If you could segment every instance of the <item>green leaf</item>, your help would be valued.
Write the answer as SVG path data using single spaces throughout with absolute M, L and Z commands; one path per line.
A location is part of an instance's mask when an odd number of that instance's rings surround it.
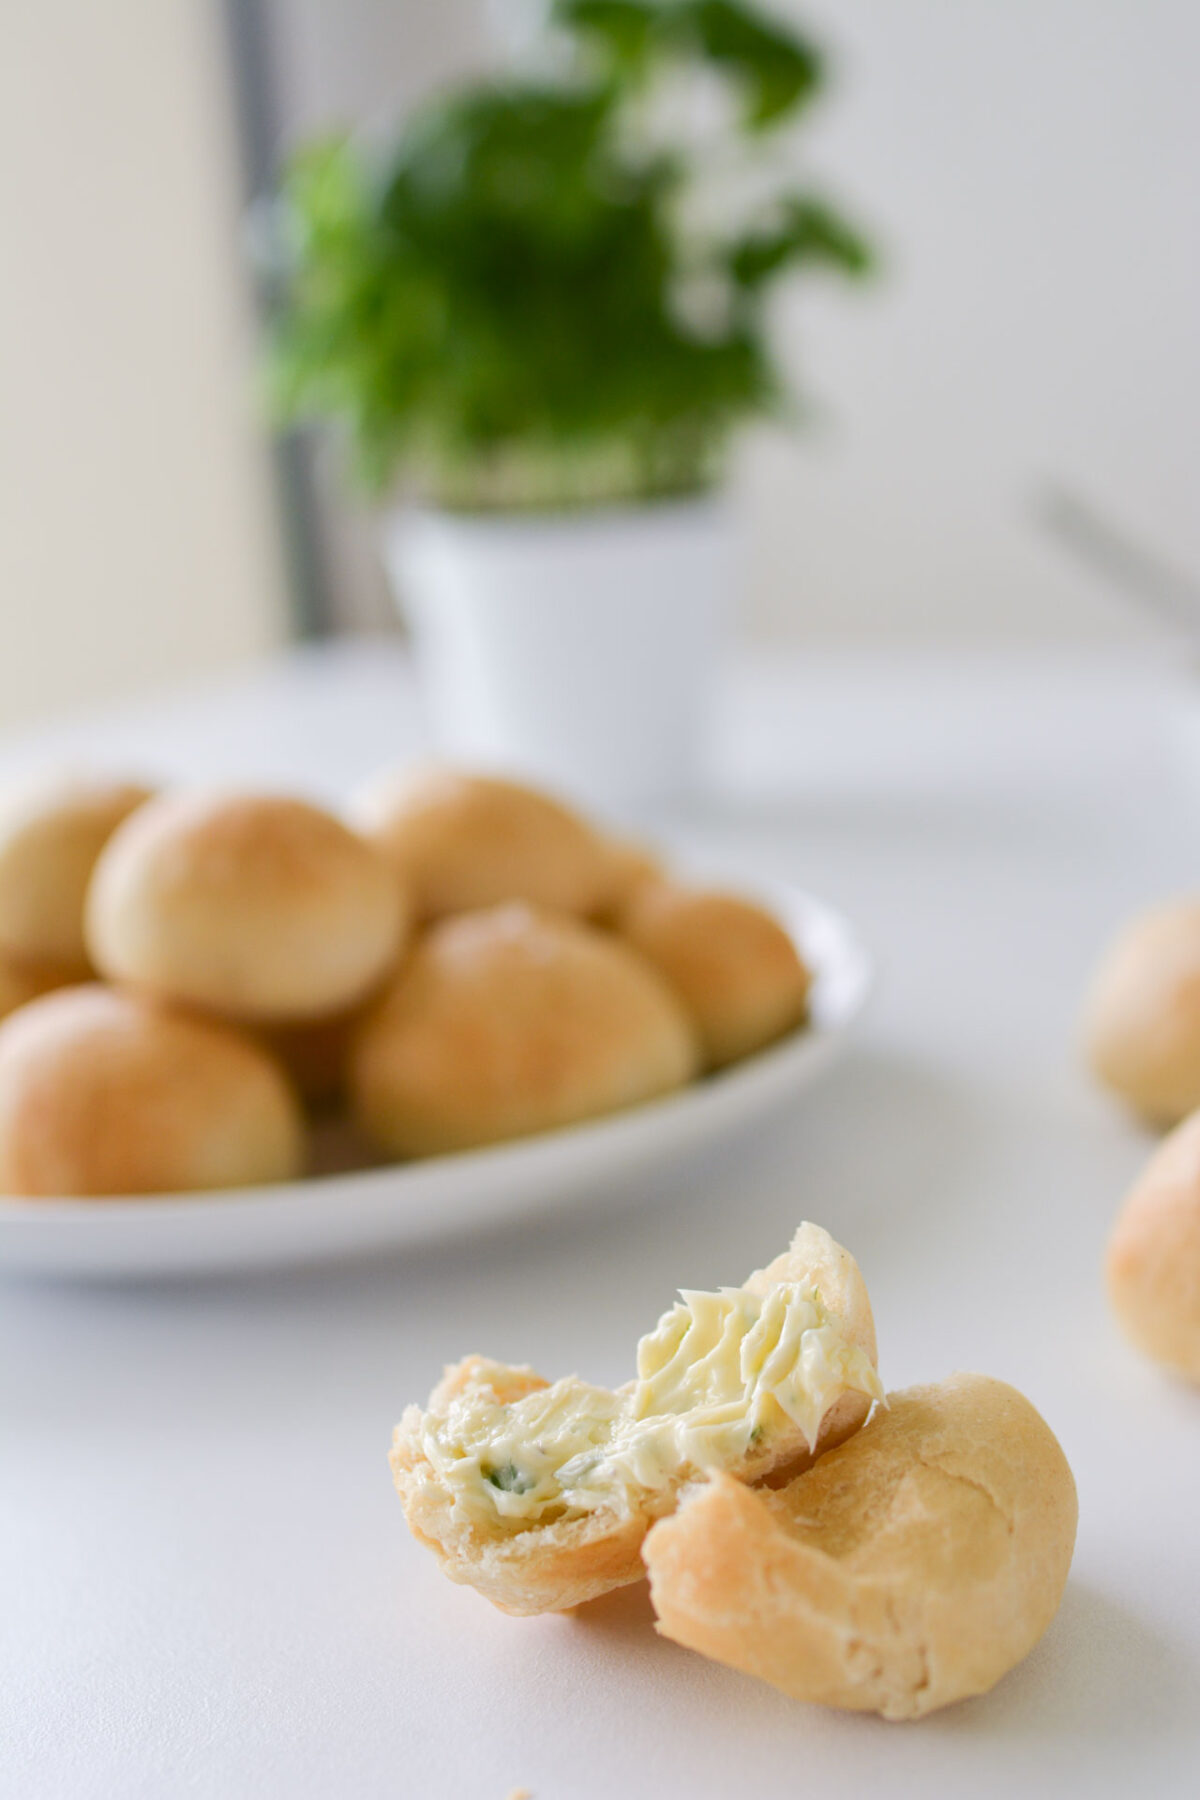
M 783 203 L 779 223 L 747 235 L 730 246 L 727 268 L 742 289 L 754 290 L 786 268 L 803 263 L 820 264 L 856 278 L 869 273 L 873 266 L 872 254 L 865 238 L 828 203 L 806 196 L 794 196 Z
M 697 489 L 716 477 L 733 431 L 745 418 L 779 407 L 782 387 L 771 360 L 764 319 L 766 288 L 784 269 L 808 261 L 856 273 L 867 260 L 864 243 L 832 208 L 795 196 L 776 220 L 740 238 L 725 253 L 738 298 L 726 327 L 700 339 L 675 312 L 674 297 L 695 256 L 674 206 L 677 189 L 694 171 L 685 145 L 641 154 L 625 139 L 623 101 L 638 84 L 629 59 L 687 55 L 705 59 L 745 87 L 755 124 L 777 117 L 812 88 L 817 64 L 805 46 L 729 0 L 560 0 L 559 16 L 576 22 L 581 41 L 609 44 L 607 68 L 585 61 L 556 80 L 507 79 L 466 84 L 413 114 L 383 149 L 337 137 L 311 145 L 290 165 L 280 197 L 281 276 L 268 374 L 281 418 L 335 420 L 348 438 L 363 479 L 377 488 L 402 477 L 444 504 L 478 507 L 571 504 Z
M 747 91 L 749 121 L 756 129 L 777 123 L 809 102 L 819 90 L 823 79 L 823 63 L 815 46 L 799 34 L 786 29 L 734 0 L 690 0 L 679 8 L 680 19 L 694 34 L 701 51 L 710 62 L 736 78 Z
M 556 22 L 599 47 L 618 65 L 625 70 L 637 70 L 644 66 L 652 50 L 655 33 L 661 24 L 664 8 L 652 0 L 555 0 L 552 16 Z

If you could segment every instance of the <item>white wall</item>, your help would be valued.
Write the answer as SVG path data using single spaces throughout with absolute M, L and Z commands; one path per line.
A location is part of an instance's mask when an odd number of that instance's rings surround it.
M 1115 638 L 1137 634 L 1119 603 L 1037 534 L 1031 500 L 1045 476 L 1071 482 L 1178 561 L 1200 570 L 1200 352 L 1200 221 L 1199 7 L 1181 0 L 781 0 L 838 51 L 839 81 L 804 140 L 813 160 L 884 241 L 888 276 L 872 292 L 808 294 L 783 313 L 785 339 L 824 415 L 802 439 L 759 433 L 747 447 L 741 477 L 753 548 L 746 617 L 764 635 Z M 238 193 L 215 0 L 44 0 L 4 8 L 0 34 L 0 721 L 235 663 L 279 639 L 284 604 L 272 505 L 250 399 L 250 329 L 237 240 Z M 382 108 L 490 55 L 483 26 L 496 0 L 270 0 L 289 124 L 299 130 Z M 369 521 L 335 544 L 350 617 L 384 617 Z
M 228 98 L 214 6 L 199 0 L 23 0 L 4 7 L 0 30 L 0 722 L 235 664 L 280 639 L 283 621 L 282 579 L 264 454 L 250 396 L 248 306 L 238 261 L 238 201 Z
M 813 158 L 875 227 L 887 250 L 887 282 L 859 298 L 829 293 L 788 312 L 789 348 L 833 419 L 802 444 L 757 444 L 745 470 L 746 503 L 754 526 L 755 613 L 774 632 L 978 636 L 1119 634 L 1131 629 L 1120 604 L 1038 535 L 1032 498 L 1047 477 L 1074 483 L 1126 526 L 1200 574 L 1200 106 L 1200 6 L 1176 0 L 810 0 L 787 3 L 839 50 L 839 78 L 811 133 Z

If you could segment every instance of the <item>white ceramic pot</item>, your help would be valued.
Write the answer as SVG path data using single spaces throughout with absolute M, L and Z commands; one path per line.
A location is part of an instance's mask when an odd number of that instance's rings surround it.
M 520 773 L 604 806 L 617 808 L 686 796 L 702 783 L 714 688 L 725 632 L 733 570 L 733 533 L 726 503 L 709 498 L 563 515 L 467 515 L 409 510 L 394 515 L 387 528 L 386 553 L 394 590 L 410 625 L 435 729 L 443 748 L 455 758 Z

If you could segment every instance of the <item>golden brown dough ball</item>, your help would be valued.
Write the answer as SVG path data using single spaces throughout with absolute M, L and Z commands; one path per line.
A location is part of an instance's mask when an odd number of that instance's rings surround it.
M 435 768 L 401 772 L 379 778 L 357 796 L 351 809 L 365 832 L 395 862 L 413 893 L 418 917 L 427 920 L 516 900 L 583 915 L 596 913 L 609 898 L 614 875 L 605 844 L 585 821 L 562 803 L 525 785 L 491 776 Z
M 331 814 L 298 798 L 182 792 L 151 801 L 117 831 L 98 861 L 87 904 L 87 939 L 97 967 L 110 980 L 246 1022 L 279 1023 L 328 1015 L 364 999 L 390 970 L 406 929 L 406 901 L 395 870 L 378 851 Z
M 1197 1113 L 1166 1138 L 1131 1191 L 1118 1218 L 1108 1248 L 1107 1277 L 1110 1302 L 1127 1336 L 1141 1351 L 1193 1381 L 1200 1382 L 1200 1117 Z
M 133 1195 L 234 1187 L 292 1179 L 302 1169 L 303 1139 L 298 1104 L 278 1066 L 256 1045 L 236 1031 L 97 985 L 66 989 L 30 1003 L 0 1025 L 0 1192 L 36 1197 Z
M 678 994 L 697 1027 L 707 1068 L 720 1068 L 761 1049 L 801 1024 L 806 1016 L 811 976 L 784 927 L 759 905 L 733 895 L 652 881 L 640 884 L 621 916 L 620 929 L 629 942 L 658 969 Z
M 589 925 L 516 904 L 441 921 L 425 934 L 359 1033 L 351 1058 L 351 1099 L 362 1125 L 381 1147 L 398 1156 L 422 1156 L 514 1138 L 636 1105 L 683 1085 L 695 1071 L 695 1039 L 681 1007 L 659 977 L 627 948 Z
M 944 1382 L 894 1393 L 861 1431 L 776 1490 L 749 1487 L 722 1473 L 693 1489 L 676 1512 L 655 1525 L 642 1545 L 660 1630 L 665 1636 L 811 1703 L 909 1720 L 989 1689 L 1031 1650 L 1055 1616 L 1072 1561 L 1077 1519 L 1076 1490 L 1070 1467 L 1053 1433 L 1028 1400 L 1002 1381 L 961 1373 Z
M 1200 1105 L 1200 901 L 1179 901 L 1151 910 L 1133 921 L 1107 952 L 1093 980 L 1085 1006 L 1083 1029 L 1085 1054 L 1095 1075 L 1146 1121 L 1161 1126 L 1174 1124 Z
M 149 797 L 151 790 L 136 784 L 72 777 L 44 779 L 11 790 L 0 804 L 0 949 L 12 958 L 59 967 L 70 978 L 78 980 L 90 973 L 84 938 L 84 901 L 93 868 L 104 845 L 117 826 Z

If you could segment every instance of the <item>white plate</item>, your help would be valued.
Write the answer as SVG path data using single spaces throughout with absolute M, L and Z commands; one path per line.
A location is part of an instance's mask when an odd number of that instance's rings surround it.
M 544 1211 L 628 1202 L 631 1179 L 721 1139 L 788 1101 L 832 1059 L 865 1003 L 872 982 L 871 960 L 841 915 L 795 890 L 776 890 L 770 898 L 815 973 L 811 1026 L 732 1068 L 665 1099 L 604 1119 L 478 1151 L 267 1187 L 209 1193 L 90 1201 L 74 1199 L 25 1201 L 0 1197 L 0 1272 L 87 1278 L 204 1273 L 298 1262 L 417 1244 Z

